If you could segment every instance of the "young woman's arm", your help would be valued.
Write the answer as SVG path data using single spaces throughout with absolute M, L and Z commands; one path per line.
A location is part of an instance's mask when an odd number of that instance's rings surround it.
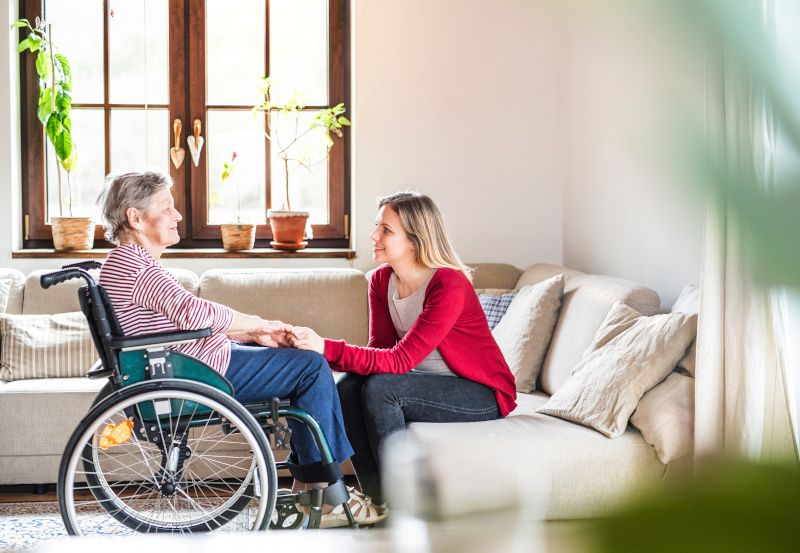
M 463 310 L 464 302 L 464 292 L 456 274 L 441 272 L 443 277 L 432 281 L 426 296 L 425 305 L 421 314 L 400 342 L 390 348 L 360 347 L 351 345 L 339 340 L 320 339 L 311 329 L 295 329 L 295 334 L 298 338 L 296 346 L 305 349 L 313 349 L 323 353 L 333 369 L 365 375 L 383 373 L 405 373 L 415 367 L 438 346 L 451 330 Z

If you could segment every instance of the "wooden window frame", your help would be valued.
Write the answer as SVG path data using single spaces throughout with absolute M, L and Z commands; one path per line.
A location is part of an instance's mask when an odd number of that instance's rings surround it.
M 187 52 L 204 52 L 205 26 L 204 0 L 169 0 L 170 93 L 168 105 L 148 105 L 153 108 L 169 108 L 169 122 L 177 118 L 183 122 L 184 137 L 191 133 L 192 122 L 198 118 L 206 129 L 205 80 L 205 55 L 187 56 Z M 38 87 L 34 56 L 24 55 L 20 63 L 22 173 L 23 249 L 52 248 L 51 226 L 45 223 L 46 191 L 46 142 L 43 128 L 37 117 L 37 98 L 32 92 Z M 175 184 L 173 191 L 176 207 L 185 217 L 179 225 L 180 248 L 221 248 L 220 226 L 206 223 L 207 204 L 206 157 L 204 149 L 198 168 L 187 158 L 178 170 L 169 163 L 170 174 Z M 328 186 L 329 224 L 313 224 L 314 238 L 308 242 L 310 248 L 349 248 L 349 226 L 351 193 L 350 178 L 350 132 L 345 132 L 330 152 L 328 159 Z M 350 0 L 328 0 L 329 26 L 329 84 L 329 106 L 342 102 L 350 108 L 350 49 L 349 38 Z M 108 75 L 108 0 L 104 0 L 104 102 L 100 104 L 74 104 L 74 108 L 103 108 L 105 117 L 105 174 L 110 171 L 110 109 L 127 107 L 144 108 L 143 104 L 109 104 Z M 42 0 L 19 0 L 20 16 L 32 21 L 42 14 Z M 266 140 L 266 190 L 267 206 L 271 208 L 269 142 Z M 95 234 L 95 248 L 106 248 L 110 246 L 103 238 L 103 228 L 97 224 Z M 257 239 L 272 239 L 272 234 L 268 224 L 258 226 Z M 269 74 L 269 31 L 265 46 L 265 74 Z M 269 30 L 269 0 L 265 0 L 267 5 L 265 26 Z M 166 131 L 172 146 L 171 123 Z M 307 106 L 311 109 L 325 106 Z

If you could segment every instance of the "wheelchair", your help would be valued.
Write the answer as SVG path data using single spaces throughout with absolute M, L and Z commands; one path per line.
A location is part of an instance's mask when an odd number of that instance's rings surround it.
M 73 279 L 82 279 L 87 283 L 78 290 L 81 311 L 86 316 L 99 360 L 86 375 L 91 379 L 109 379 L 69 439 L 60 464 L 57 491 L 60 512 L 69 535 L 123 535 L 135 533 L 174 533 L 183 534 L 319 527 L 323 505 L 342 506 L 350 527 L 358 528 L 348 504 L 349 495 L 340 470 L 317 422 L 306 412 L 277 397 L 263 403 L 243 404 L 234 399 L 232 386 L 223 376 L 198 360 L 174 351 L 169 347 L 210 336 L 210 329 L 125 336 L 103 287 L 97 284 L 88 271 L 102 266 L 95 260 L 67 265 L 40 278 L 43 289 Z M 269 442 L 288 450 L 292 432 L 285 419 L 300 421 L 311 433 L 323 461 L 301 466 L 288 461 L 276 463 Z M 277 471 L 286 469 L 301 482 L 327 482 L 330 486 L 298 492 L 278 489 Z

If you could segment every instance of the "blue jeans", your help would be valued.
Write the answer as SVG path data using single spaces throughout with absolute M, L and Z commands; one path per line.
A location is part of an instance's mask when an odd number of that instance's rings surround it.
M 339 398 L 329 365 L 322 355 L 312 352 L 287 348 L 270 348 L 240 344 L 233 342 L 230 363 L 225 375 L 234 387 L 234 397 L 242 403 L 252 403 L 266 401 L 274 397 L 291 400 L 293 406 L 305 410 L 318 422 L 337 462 L 342 463 L 352 455 L 353 451 L 345 432 Z M 321 456 L 307 427 L 298 421 L 287 420 L 292 432 L 291 441 L 293 462 L 303 465 L 321 461 Z
M 387 437 L 412 422 L 430 422 L 435 423 L 483 421 L 500 418 L 500 413 L 493 390 L 483 385 L 467 379 L 458 377 L 413 373 L 400 374 L 377 374 L 366 377 L 355 374 L 348 374 L 338 382 L 338 392 L 342 403 L 348 435 L 356 450 L 352 461 L 362 492 L 372 496 L 374 502 L 380 505 L 385 500 L 380 475 L 382 444 Z

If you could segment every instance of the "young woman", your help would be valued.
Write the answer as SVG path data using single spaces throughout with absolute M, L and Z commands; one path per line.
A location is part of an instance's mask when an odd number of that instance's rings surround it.
M 411 422 L 463 422 L 489 420 L 504 417 L 514 408 L 516 395 L 514 379 L 491 333 L 470 279 L 470 271 L 455 253 L 447 236 L 440 212 L 430 198 L 419 193 L 402 192 L 380 200 L 375 228 L 370 237 L 373 243 L 373 260 L 382 264 L 372 275 L 369 288 L 370 321 L 368 347 L 358 347 L 342 341 L 323 339 L 310 328 L 293 328 L 295 347 L 322 353 L 333 369 L 349 373 L 337 385 L 348 436 L 355 450 L 352 461 L 363 491 L 377 506 L 383 506 L 384 500 L 380 479 L 381 444 L 387 436 Z

